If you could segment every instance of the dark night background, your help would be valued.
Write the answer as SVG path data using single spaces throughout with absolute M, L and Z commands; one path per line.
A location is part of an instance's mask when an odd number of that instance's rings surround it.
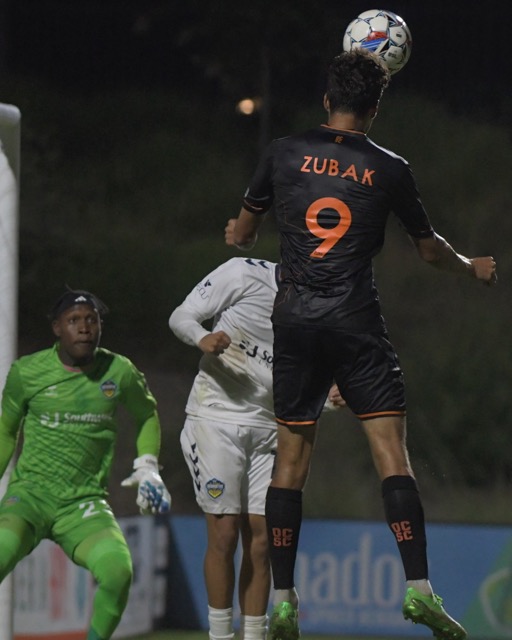
M 104 345 L 129 355 L 145 372 L 160 403 L 164 433 L 163 457 L 177 510 L 193 509 L 192 491 L 177 443 L 185 401 L 199 353 L 177 342 L 167 328 L 168 315 L 200 278 L 235 253 L 222 245 L 225 220 L 238 214 L 240 199 L 262 148 L 272 138 L 323 122 L 321 103 L 326 66 L 340 49 L 344 28 L 354 16 L 375 5 L 352 1 L 238 1 L 0 0 L 0 72 L 3 102 L 17 105 L 22 112 L 19 300 L 19 352 L 24 353 L 49 345 L 50 335 L 44 315 L 65 284 L 95 290 L 112 307 L 104 333 Z M 500 284 L 494 291 L 432 271 L 420 264 L 397 226 L 390 221 L 389 239 L 375 267 L 385 315 L 406 375 L 409 397 L 409 436 L 412 460 L 426 495 L 430 514 L 437 518 L 507 520 L 509 484 L 512 475 L 510 387 L 510 235 L 512 107 L 510 37 L 512 6 L 507 1 L 418 3 L 411 0 L 380 5 L 404 17 L 413 34 L 413 51 L 406 68 L 394 76 L 369 137 L 405 156 L 411 163 L 435 228 L 467 256 L 493 254 L 497 260 Z M 347 412 L 334 422 L 327 421 L 318 443 L 321 474 L 312 473 L 306 509 L 311 515 L 380 516 L 379 490 L 357 425 Z M 275 235 L 271 218 L 253 255 L 277 260 Z M 252 117 L 236 113 L 236 102 L 246 96 L 263 98 L 263 108 Z M 328 486 L 350 486 L 341 505 L 333 503 Z M 127 463 L 115 475 L 127 472 Z
M 322 0 L 316 4 L 299 0 L 247 2 L 194 0 L 184 3 L 131 0 L 91 0 L 87 2 L 60 0 L 2 0 L 4 72 L 35 77 L 63 90 L 100 91 L 118 87 L 161 88 L 174 91 L 195 90 L 198 101 L 215 95 L 219 99 L 232 99 L 261 87 L 262 56 L 268 54 L 272 88 L 278 96 L 311 102 L 315 92 L 323 90 L 323 71 L 330 58 L 339 51 L 343 29 L 352 17 L 368 6 L 358 1 Z M 463 111 L 474 112 L 506 118 L 511 93 L 504 88 L 510 78 L 509 33 L 512 10 L 506 0 L 491 0 L 486 3 L 456 1 L 449 3 L 432 0 L 427 4 L 405 0 L 388 7 L 405 18 L 413 34 L 414 52 L 406 71 L 395 83 L 433 98 L 439 98 Z

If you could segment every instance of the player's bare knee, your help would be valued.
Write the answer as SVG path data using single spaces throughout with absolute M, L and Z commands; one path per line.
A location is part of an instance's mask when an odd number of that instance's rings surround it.
M 261 566 L 267 566 L 268 562 L 268 539 L 260 539 L 254 541 L 249 551 L 251 557 L 256 565 Z
M 233 534 L 232 530 L 217 530 L 214 535 L 210 535 L 208 542 L 208 549 L 215 554 L 220 555 L 226 558 L 231 558 L 234 554 L 236 550 L 238 542 L 238 534 Z

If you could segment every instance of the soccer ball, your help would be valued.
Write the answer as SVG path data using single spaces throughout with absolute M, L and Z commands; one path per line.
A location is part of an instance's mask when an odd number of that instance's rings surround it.
M 378 55 L 384 62 L 392 75 L 403 68 L 409 59 L 412 47 L 412 39 L 410 30 L 402 18 L 388 10 L 367 10 L 359 15 L 348 25 L 343 38 L 343 51 L 349 51 L 355 48 L 362 47 Z

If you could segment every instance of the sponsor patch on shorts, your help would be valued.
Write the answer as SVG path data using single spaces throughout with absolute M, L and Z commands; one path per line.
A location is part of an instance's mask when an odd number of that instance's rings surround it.
M 208 495 L 214 499 L 218 498 L 224 493 L 225 483 L 215 478 L 212 478 L 205 484 Z

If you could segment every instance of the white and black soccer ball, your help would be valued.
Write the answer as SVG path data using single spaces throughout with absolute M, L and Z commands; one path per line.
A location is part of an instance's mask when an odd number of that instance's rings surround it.
M 409 28 L 401 17 L 390 11 L 373 9 L 365 11 L 352 20 L 345 31 L 343 39 L 343 51 L 349 51 L 355 48 L 362 47 L 378 55 L 385 63 L 392 75 L 402 69 L 409 59 L 412 47 L 412 37 Z

